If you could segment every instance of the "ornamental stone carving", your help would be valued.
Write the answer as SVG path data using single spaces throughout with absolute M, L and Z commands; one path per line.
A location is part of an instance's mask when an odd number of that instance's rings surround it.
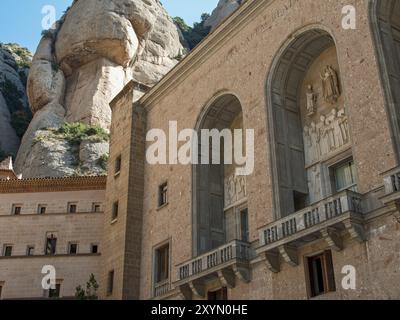
M 246 180 L 245 176 L 237 176 L 233 174 L 233 175 L 230 176 L 225 178 L 225 183 L 224 181 L 225 187 L 225 208 L 229 207 L 242 200 L 246 198 L 247 197 Z

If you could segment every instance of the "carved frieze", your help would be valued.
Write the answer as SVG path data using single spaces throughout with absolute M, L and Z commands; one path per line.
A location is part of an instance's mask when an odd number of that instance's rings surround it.
M 234 174 L 230 176 L 225 178 L 225 207 L 228 207 L 247 197 L 246 180 L 246 176 L 238 176 Z
M 348 120 L 344 109 L 338 110 L 334 107 L 329 115 L 321 115 L 319 123 L 312 122 L 311 124 L 304 127 L 303 134 L 305 149 L 306 166 L 308 166 L 319 161 L 326 156 L 349 143 L 349 135 Z

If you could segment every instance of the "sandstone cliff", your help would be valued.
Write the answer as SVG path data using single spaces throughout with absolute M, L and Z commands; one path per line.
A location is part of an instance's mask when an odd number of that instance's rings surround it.
M 220 0 L 217 6 L 214 10 L 211 15 L 205 22 L 205 26 L 207 26 L 211 27 L 211 31 L 215 30 L 219 25 L 222 22 L 229 16 L 240 6 L 243 1 L 244 0 Z
M 16 156 L 20 143 L 20 139 L 23 135 L 30 120 L 30 112 L 28 106 L 28 101 L 26 95 L 26 79 L 28 74 L 29 66 L 32 57 L 28 50 L 15 44 L 0 44 L 0 162 L 8 155 Z
M 176 64 L 184 52 L 176 26 L 158 0 L 75 0 L 70 8 L 57 24 L 55 28 L 44 33 L 33 59 L 28 79 L 27 91 L 30 107 L 34 115 L 27 131 L 22 140 L 15 165 L 17 173 L 22 173 L 24 177 L 33 177 L 98 174 L 104 172 L 103 164 L 109 150 L 107 139 L 103 133 L 109 129 L 111 118 L 110 101 L 131 79 L 148 86 L 152 86 Z M 71 139 L 70 129 L 81 139 Z M 67 123 L 74 124 L 72 129 Z

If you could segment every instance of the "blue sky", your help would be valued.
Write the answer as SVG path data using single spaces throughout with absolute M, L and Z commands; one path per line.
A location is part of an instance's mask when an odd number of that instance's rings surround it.
M 72 2 L 72 0 L 1 0 L 0 23 L 0 42 L 6 43 L 11 42 L 19 43 L 21 45 L 27 47 L 34 52 L 40 39 L 42 30 L 41 23 L 43 17 L 42 10 L 43 6 L 48 5 L 54 5 L 57 13 L 57 17 L 61 16 L 63 12 Z M 210 13 L 216 6 L 219 0 L 160 0 L 171 16 L 181 16 L 190 25 L 200 20 L 200 15 L 205 12 Z

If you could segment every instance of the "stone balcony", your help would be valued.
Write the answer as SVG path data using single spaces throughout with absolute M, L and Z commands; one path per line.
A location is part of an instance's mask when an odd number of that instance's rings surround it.
M 190 299 L 194 296 L 205 298 L 205 284 L 209 281 L 218 279 L 221 283 L 221 286 L 232 288 L 235 287 L 237 279 L 246 282 L 250 281 L 249 270 L 249 262 L 251 258 L 251 247 L 249 243 L 236 240 L 225 245 L 190 260 L 177 266 L 178 276 L 178 281 L 174 283 L 174 286 L 179 289 L 181 293 L 186 299 Z
M 400 221 L 400 168 L 395 168 L 383 174 L 384 186 L 384 196 L 380 198 L 386 207 L 393 212 L 396 218 Z
M 361 195 L 350 191 L 344 191 L 319 202 L 294 214 L 274 222 L 259 230 L 259 238 L 260 246 L 256 249 L 257 255 L 265 257 L 268 268 L 274 272 L 280 272 L 280 262 L 282 257 L 284 261 L 293 266 L 298 266 L 298 248 L 308 243 L 321 239 L 325 239 L 328 245 L 335 250 L 343 250 L 343 244 L 342 237 L 346 231 L 350 233 L 351 237 L 364 242 L 363 213 L 362 215 Z

